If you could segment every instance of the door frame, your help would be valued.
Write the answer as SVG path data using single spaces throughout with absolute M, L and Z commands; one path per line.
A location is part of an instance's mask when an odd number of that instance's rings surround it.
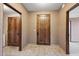
M 74 9 L 79 6 L 79 3 L 77 3 L 71 7 L 66 13 L 66 54 L 69 54 L 70 53 L 69 48 L 69 12 L 73 10 Z
M 21 37 L 19 44 L 19 51 L 22 51 L 22 13 L 20 12 L 12 6 L 11 5 L 7 3 L 2 3 L 7 6 L 19 14 L 20 14 L 20 19 L 21 23 L 20 27 L 21 25 L 21 34 L 20 39 Z
M 49 15 L 49 44 L 43 44 L 46 45 L 50 45 L 51 43 L 51 38 L 50 40 L 51 34 L 50 30 L 51 32 L 50 28 L 51 30 L 50 20 L 50 16 L 52 15 L 48 14 L 37 14 L 36 23 L 36 31 L 37 43 L 39 46 L 38 41 L 38 39 L 37 34 L 38 36 L 37 31 L 38 26 L 37 28 L 38 25 L 37 24 L 38 20 L 37 22 L 38 16 L 39 15 Z M 42 45 L 41 43 L 40 45 Z
M 69 34 L 70 38 L 69 36 L 70 43 L 71 41 L 71 22 L 73 21 L 69 20 L 69 28 L 70 26 L 69 31 L 70 31 Z

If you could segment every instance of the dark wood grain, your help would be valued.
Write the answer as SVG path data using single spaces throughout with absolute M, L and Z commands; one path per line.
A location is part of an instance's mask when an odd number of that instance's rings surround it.
M 50 45 L 50 15 L 49 14 L 39 14 L 39 15 L 37 15 L 37 44 L 40 44 L 40 45 Z M 46 19 L 42 19 L 41 17 L 43 17 L 42 15 L 46 15 L 44 16 Z M 46 17 L 47 17 L 47 18 Z M 40 19 L 41 18 L 41 19 Z
M 20 26 L 20 22 L 19 17 L 8 17 L 8 45 L 11 46 L 19 46 L 21 44 L 19 43 L 21 38 L 20 39 L 21 33 L 20 29 L 21 31 Z

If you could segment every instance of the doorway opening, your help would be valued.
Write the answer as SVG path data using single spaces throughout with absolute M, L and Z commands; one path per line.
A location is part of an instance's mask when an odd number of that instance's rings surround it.
M 67 12 L 66 17 L 66 54 L 71 54 L 69 55 L 76 54 L 74 55 L 79 54 L 78 49 L 79 51 L 79 35 L 78 37 L 79 33 L 79 4 L 78 3 L 76 4 L 70 8 Z
M 3 51 L 5 55 L 5 52 L 6 48 L 15 47 L 20 50 L 19 51 L 23 50 L 22 49 L 22 46 L 21 41 L 22 43 L 21 34 L 22 36 L 21 31 L 22 31 L 21 26 L 21 21 L 22 23 L 21 18 L 21 13 L 10 5 L 6 3 L 3 3 Z

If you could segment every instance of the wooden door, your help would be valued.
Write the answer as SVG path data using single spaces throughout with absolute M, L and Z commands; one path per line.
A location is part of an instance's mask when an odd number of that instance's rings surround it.
M 20 26 L 21 21 L 20 23 L 20 18 L 18 17 L 8 17 L 8 45 L 11 46 L 19 46 L 20 45 L 21 35 L 21 24 Z
M 48 14 L 39 14 L 41 15 L 37 15 L 37 44 L 49 45 L 50 43 L 50 15 Z

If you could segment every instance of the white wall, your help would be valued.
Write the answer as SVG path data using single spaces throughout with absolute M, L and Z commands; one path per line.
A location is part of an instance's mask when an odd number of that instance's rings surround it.
M 37 20 L 37 14 L 50 14 L 50 29 L 51 33 L 50 31 L 51 37 L 50 35 L 51 40 L 50 38 L 51 42 L 51 44 L 58 44 L 57 33 L 57 12 L 55 11 L 51 12 L 30 12 L 29 15 L 29 19 L 30 17 L 29 22 L 29 43 L 35 43 L 36 45 L 37 41 L 37 37 L 36 32 L 37 34 L 36 30 Z
M 71 41 L 75 41 L 78 42 L 79 40 L 79 18 L 71 18 Z
M 76 8 L 69 12 L 69 18 L 75 18 L 79 17 L 79 6 L 76 7 Z

